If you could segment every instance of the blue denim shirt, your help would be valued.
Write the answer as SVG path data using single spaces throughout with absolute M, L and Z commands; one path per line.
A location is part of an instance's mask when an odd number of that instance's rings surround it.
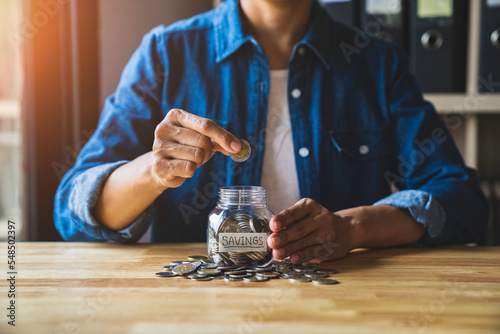
M 147 34 L 125 68 L 115 93 L 107 99 L 96 131 L 82 150 L 74 167 L 66 173 L 56 194 L 54 215 L 57 229 L 66 240 L 110 240 L 120 242 L 137 241 L 152 223 L 152 242 L 200 242 L 206 240 L 207 215 L 216 205 L 219 187 L 231 185 L 259 185 L 263 163 L 269 83 L 269 65 L 263 49 L 242 27 L 240 7 L 236 0 L 227 0 L 216 9 L 166 27 L 157 27 Z M 364 205 L 389 204 L 407 211 L 428 230 L 419 243 L 423 245 L 442 244 L 461 244 L 477 241 L 484 231 L 488 214 L 487 203 L 479 188 L 474 171 L 466 167 L 449 133 L 431 105 L 425 101 L 408 68 L 408 58 L 398 47 L 333 21 L 315 0 L 312 9 L 312 24 L 305 37 L 294 47 L 289 64 L 288 97 L 297 172 L 301 197 L 312 198 L 331 211 Z M 252 146 L 252 156 L 246 163 L 237 163 L 218 153 L 179 188 L 167 190 L 127 228 L 117 232 L 105 228 L 93 217 L 92 212 L 104 182 L 116 168 L 151 150 L 155 129 L 171 108 L 179 108 L 213 120 L 239 137 L 247 139 Z M 401 191 L 392 194 L 391 183 Z

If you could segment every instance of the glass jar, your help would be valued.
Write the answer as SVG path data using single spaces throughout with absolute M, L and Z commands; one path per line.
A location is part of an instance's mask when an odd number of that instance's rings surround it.
M 221 188 L 219 192 L 219 200 L 216 207 L 210 214 L 208 218 L 207 240 L 208 252 L 210 259 L 219 266 L 241 267 L 255 267 L 268 265 L 272 260 L 272 250 L 267 244 L 267 237 L 272 233 L 269 227 L 269 221 L 273 214 L 265 202 L 265 191 L 262 187 L 254 186 L 233 186 Z

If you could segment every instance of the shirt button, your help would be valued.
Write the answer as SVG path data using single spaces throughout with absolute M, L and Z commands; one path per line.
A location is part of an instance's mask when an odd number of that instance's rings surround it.
M 299 155 L 304 158 L 308 157 L 309 153 L 309 149 L 305 147 L 303 147 L 299 149 Z
M 300 89 L 294 88 L 296 89 L 293 89 L 291 93 L 292 97 L 296 99 L 300 97 L 301 96 L 301 92 Z
M 366 145 L 361 145 L 359 148 L 359 153 L 363 155 L 366 155 L 369 151 L 369 147 Z
M 305 48 L 303 47 L 299 47 L 298 50 L 298 54 L 302 56 L 302 54 L 303 56 L 305 52 Z

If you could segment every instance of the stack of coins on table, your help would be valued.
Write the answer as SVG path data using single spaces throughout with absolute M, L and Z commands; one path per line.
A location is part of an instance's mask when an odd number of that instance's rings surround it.
M 182 261 L 174 261 L 169 265 L 163 267 L 163 271 L 156 273 L 156 277 L 181 277 L 197 281 L 209 281 L 215 279 L 223 279 L 226 281 L 262 282 L 272 279 L 287 279 L 293 283 L 311 283 L 325 285 L 336 284 L 339 282 L 329 276 L 338 272 L 334 269 L 328 268 L 319 268 L 319 264 L 312 262 L 304 263 L 300 265 L 292 265 L 288 259 L 281 261 L 273 261 L 269 266 L 252 268 L 244 267 L 219 266 L 211 262 L 209 258 L 205 256 L 195 255 L 188 257 L 188 260 Z

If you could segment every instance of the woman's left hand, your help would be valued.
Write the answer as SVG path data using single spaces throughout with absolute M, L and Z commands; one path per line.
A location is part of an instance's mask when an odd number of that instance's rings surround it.
M 273 232 L 268 239 L 268 244 L 273 250 L 273 255 L 275 259 L 283 259 L 289 256 L 292 264 L 299 264 L 312 259 L 318 259 L 322 261 L 337 259 L 346 256 L 349 251 L 354 248 L 355 242 L 355 231 L 351 219 L 339 216 L 325 208 L 312 199 L 304 198 L 291 207 L 272 217 L 270 221 L 270 227 Z

